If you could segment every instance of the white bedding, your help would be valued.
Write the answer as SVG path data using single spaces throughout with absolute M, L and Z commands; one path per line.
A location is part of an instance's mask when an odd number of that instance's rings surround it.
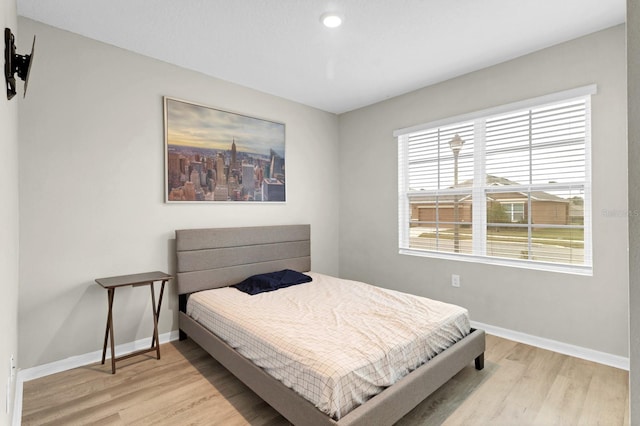
M 251 296 L 229 287 L 199 292 L 190 296 L 187 306 L 187 314 L 213 332 L 244 356 L 313 403 L 321 410 L 336 420 L 398 380 L 469 333 L 470 328 L 467 310 L 458 306 L 381 288 L 354 281 L 344 280 L 308 271 L 314 281 L 274 291 Z

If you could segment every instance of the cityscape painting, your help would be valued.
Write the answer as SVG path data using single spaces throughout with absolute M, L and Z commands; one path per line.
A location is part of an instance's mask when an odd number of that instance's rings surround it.
M 166 202 L 286 202 L 285 159 L 285 124 L 221 110 L 176 99 L 164 97 L 165 135 L 165 160 Z

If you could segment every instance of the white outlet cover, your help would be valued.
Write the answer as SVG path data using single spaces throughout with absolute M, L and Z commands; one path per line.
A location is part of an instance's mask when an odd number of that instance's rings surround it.
M 455 274 L 454 273 L 451 277 L 451 285 L 454 287 L 460 287 L 460 276 Z

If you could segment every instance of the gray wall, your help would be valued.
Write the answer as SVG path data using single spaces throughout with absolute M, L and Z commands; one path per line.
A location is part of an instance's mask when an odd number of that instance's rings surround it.
M 456 303 L 469 308 L 472 320 L 620 356 L 628 357 L 627 215 L 613 217 L 602 214 L 604 210 L 627 211 L 627 176 L 625 27 L 618 26 L 370 106 L 340 116 L 340 172 L 342 189 L 340 200 L 340 276 L 364 280 L 383 286 Z M 592 97 L 593 167 L 593 236 L 594 272 L 592 277 L 398 255 L 397 194 L 397 144 L 391 133 L 397 129 L 593 83 L 598 84 L 598 94 Z M 451 274 L 461 274 L 462 288 L 451 288 Z
M 37 60 L 32 71 L 28 97 L 20 109 L 20 294 L 19 309 L 20 367 L 26 368 L 101 349 L 107 310 L 106 292 L 93 282 L 95 278 L 155 270 L 174 271 L 174 229 L 300 223 L 311 223 L 314 270 L 338 274 L 338 121 L 335 115 L 189 71 L 23 18 L 19 19 L 21 33 L 38 35 Z M 244 204 L 164 204 L 163 95 L 286 123 L 287 203 L 270 205 Z M 114 326 L 117 344 L 150 336 L 152 324 L 148 290 L 127 288 L 116 291 Z M 174 286 L 169 286 L 169 299 L 164 303 L 160 321 L 160 333 L 177 329 L 177 299 Z
M 629 212 L 629 260 L 630 338 L 630 360 L 631 368 L 630 381 L 631 425 L 640 425 L 640 277 L 640 143 L 640 6 L 636 0 L 627 0 L 627 62 L 628 84 L 628 118 Z
M 2 271 L 2 295 L 0 299 L 0 329 L 2 333 L 0 340 L 0 425 L 11 425 L 11 413 L 7 414 L 5 408 L 5 403 L 7 396 L 7 380 L 9 376 L 10 356 L 18 354 L 18 254 L 18 228 L 19 224 L 18 205 L 18 95 L 10 101 L 6 99 L 6 92 L 3 88 L 0 98 L 0 179 L 3 195 L 0 204 L 0 271 Z M 19 41 L 21 36 L 28 33 L 17 33 L 16 4 L 14 0 L 0 2 L 0 28 L 4 37 L 4 28 L 10 28 Z M 17 88 L 22 89 L 21 81 Z M 4 51 L 4 40 L 1 45 Z M 24 54 L 19 48 L 18 53 Z

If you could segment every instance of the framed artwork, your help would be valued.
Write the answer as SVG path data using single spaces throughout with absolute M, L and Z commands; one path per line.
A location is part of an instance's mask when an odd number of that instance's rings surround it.
M 285 155 L 285 124 L 218 109 L 164 96 L 165 150 L 165 201 L 169 203 L 203 202 L 286 202 Z

